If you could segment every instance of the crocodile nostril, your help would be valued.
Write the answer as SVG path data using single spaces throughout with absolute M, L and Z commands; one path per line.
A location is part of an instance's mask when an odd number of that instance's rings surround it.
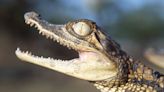
M 40 19 L 40 15 L 35 12 L 28 12 L 24 14 L 25 21 L 26 20 L 32 19 L 36 20 Z

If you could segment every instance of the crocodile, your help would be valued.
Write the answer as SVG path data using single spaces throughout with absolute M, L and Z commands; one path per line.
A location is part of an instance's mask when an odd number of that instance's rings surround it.
M 141 63 L 141 61 L 133 59 L 133 57 L 128 55 L 121 49 L 120 45 L 116 42 L 101 29 L 96 23 L 91 20 L 86 19 L 82 19 L 71 21 L 65 24 L 52 24 L 48 22 L 41 18 L 41 17 L 38 13 L 31 11 L 33 12 L 28 12 L 24 14 L 25 23 L 37 28 L 39 33 L 47 38 L 52 40 L 68 48 L 78 52 L 79 57 L 69 60 L 65 60 L 55 59 L 50 57 L 36 56 L 32 54 L 28 51 L 21 51 L 19 47 L 15 52 L 16 56 L 23 61 L 24 61 L 45 67 L 52 70 L 60 72 L 73 77 L 88 81 L 92 84 L 99 90 L 102 92 L 164 92 L 164 75 L 152 69 Z

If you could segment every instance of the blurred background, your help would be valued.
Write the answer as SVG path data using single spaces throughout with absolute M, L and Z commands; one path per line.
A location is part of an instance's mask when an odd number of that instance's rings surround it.
M 30 27 L 24 23 L 24 13 L 29 11 L 33 11 L 37 12 L 42 15 L 43 18 L 48 21 L 55 24 L 63 24 L 75 19 L 82 19 L 80 18 L 90 19 L 94 21 L 114 39 L 118 42 L 127 53 L 131 55 L 136 59 L 141 60 L 148 65 L 164 73 L 164 69 L 158 67 L 153 65 L 143 58 L 143 54 L 146 49 L 150 47 L 157 48 L 164 48 L 164 0 L 0 0 L 0 92 L 99 92 L 91 84 L 86 81 L 81 80 L 67 76 L 63 74 L 46 69 L 39 66 L 23 62 L 16 58 L 15 53 L 16 48 L 19 47 L 24 50 L 32 51 L 35 55 L 44 56 L 50 56 L 56 58 L 64 59 L 68 59 L 76 56 L 77 53 L 57 44 L 57 43 L 47 39 L 43 36 L 39 35 L 36 29 Z

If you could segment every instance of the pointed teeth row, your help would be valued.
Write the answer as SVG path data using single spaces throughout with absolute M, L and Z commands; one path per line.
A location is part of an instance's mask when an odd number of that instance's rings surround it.
M 34 23 L 29 20 L 25 20 L 25 23 L 31 26 L 32 28 L 33 26 L 38 29 L 38 26 Z
M 22 51 L 18 48 L 17 47 L 16 53 L 22 54 L 23 55 L 24 54 L 35 58 L 44 59 L 54 60 L 54 59 L 50 57 L 46 58 L 45 58 L 42 56 L 36 56 L 31 53 L 32 52 L 26 51 Z
M 27 21 L 26 19 L 25 23 L 31 26 L 32 28 L 34 25 L 35 29 L 36 27 L 39 32 L 39 34 L 44 35 L 42 36 L 46 36 L 47 39 L 50 39 L 48 38 L 53 39 L 53 36 L 51 35 L 46 35 L 47 34 L 42 31 L 41 30 L 35 23 L 31 22 L 29 21 L 31 20 Z
M 34 24 L 36 23 L 29 21 L 31 20 L 25 20 L 25 23 L 31 26 L 32 27 L 33 25 L 36 29 L 37 27 L 37 30 L 40 32 L 38 33 L 44 36 L 46 36 L 47 39 L 52 39 L 54 41 L 55 41 L 61 45 L 65 46 L 69 49 L 71 49 L 76 50 L 76 49 L 72 47 L 68 44 L 66 44 L 66 42 L 61 41 L 63 40 L 58 39 L 54 39 L 55 38 L 51 35 L 47 35 L 44 31 L 43 33 L 42 29 L 39 29 L 41 28 L 36 25 L 38 24 Z
M 66 62 L 67 62 L 67 60 L 55 59 L 54 59 L 50 57 L 44 58 L 46 57 L 40 56 L 36 56 L 31 54 L 31 52 L 25 51 L 21 51 L 18 47 L 17 50 L 15 52 L 19 57 L 19 55 L 23 56 L 21 55 L 25 56 L 29 56 L 33 58 L 40 59 L 44 59 L 49 60 L 53 62 L 53 61 Z M 68 61 L 71 62 L 71 60 Z
M 32 26 L 34 25 L 35 24 L 29 21 L 25 20 L 25 23 L 31 26 Z
M 66 47 L 71 50 L 72 49 L 73 50 L 77 50 L 69 45 L 71 44 L 66 44 L 66 42 L 61 41 L 63 40 L 57 39 L 58 40 L 54 39 L 52 40 L 55 41 L 61 45 Z
M 21 51 L 20 48 L 17 48 L 16 53 L 20 53 L 20 52 L 25 54 L 32 55 L 32 53 L 27 51 Z
M 43 35 L 44 36 L 45 34 L 46 38 L 53 38 L 51 36 L 47 35 L 39 29 L 39 28 L 35 23 L 31 22 L 29 21 L 31 20 L 25 20 L 25 23 L 31 26 L 32 28 L 34 25 L 35 29 L 36 27 L 39 32 L 39 34 Z
M 25 21 L 26 24 L 30 24 L 32 22 L 25 20 Z

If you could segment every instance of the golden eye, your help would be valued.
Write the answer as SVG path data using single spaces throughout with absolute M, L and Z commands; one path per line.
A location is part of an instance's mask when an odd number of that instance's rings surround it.
M 90 29 L 89 25 L 85 24 L 87 23 L 81 22 L 77 22 L 79 23 L 74 24 L 72 27 L 75 33 L 81 36 L 86 36 L 91 33 L 91 29 Z

